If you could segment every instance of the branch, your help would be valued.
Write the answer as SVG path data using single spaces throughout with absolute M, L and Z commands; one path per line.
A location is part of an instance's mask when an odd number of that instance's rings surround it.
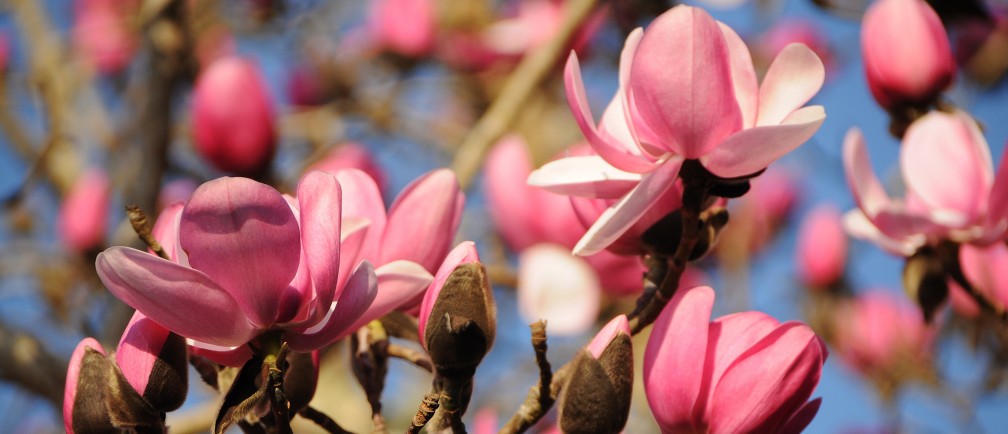
M 163 259 L 171 260 L 163 249 L 159 242 L 153 237 L 151 225 L 142 209 L 134 205 L 126 205 L 126 213 L 131 225 L 138 236 L 153 252 Z
M 589 16 L 598 0 L 572 0 L 566 4 L 564 19 L 556 34 L 548 43 L 535 50 L 525 57 L 505 83 L 498 96 L 473 127 L 459 148 L 452 163 L 452 168 L 457 175 L 460 184 L 464 190 L 478 172 L 488 148 L 506 132 L 528 98 L 552 70 L 567 48 L 572 37 L 579 27 Z
M 48 352 L 37 338 L 30 335 L 9 330 L 4 326 L 0 326 L 0 378 L 15 384 L 50 401 L 57 408 L 62 408 L 64 385 L 66 378 L 66 367 L 70 361 L 58 357 Z
M 416 366 L 429 372 L 433 373 L 433 366 L 429 356 L 423 353 L 407 347 L 393 343 L 389 343 L 387 350 L 388 356 L 398 358 L 409 362 Z
M 307 406 L 298 412 L 299 415 L 308 419 L 327 431 L 327 432 L 335 434 L 354 434 L 351 432 L 346 430 L 339 425 L 327 415 L 310 406 Z
M 432 393 L 424 395 L 422 402 L 418 411 L 412 420 L 410 425 L 407 430 L 407 434 L 418 434 L 435 413 L 439 406 L 440 396 L 441 395 Z
M 523 432 L 530 428 L 554 403 L 555 397 L 548 393 L 542 393 L 543 387 L 550 387 L 553 380 L 553 375 L 551 367 L 546 357 L 547 346 L 546 325 L 544 321 L 540 320 L 530 325 L 532 334 L 531 340 L 540 372 L 540 379 L 538 384 L 532 387 L 526 400 L 515 414 L 502 429 L 501 433 L 512 433 Z

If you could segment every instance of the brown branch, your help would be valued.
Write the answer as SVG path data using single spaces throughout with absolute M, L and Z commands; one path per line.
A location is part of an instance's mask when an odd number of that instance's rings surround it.
M 431 393 L 424 396 L 421 404 L 418 410 L 406 432 L 408 434 L 418 434 L 435 413 L 439 406 L 440 396 L 439 394 Z
M 160 257 L 167 260 L 171 260 L 157 240 L 153 237 L 151 225 L 147 218 L 146 214 L 140 208 L 135 205 L 127 205 L 125 209 L 131 225 L 138 236 L 152 251 Z
M 34 336 L 10 330 L 4 326 L 0 326 L 0 378 L 17 385 L 48 400 L 57 408 L 62 408 L 64 385 L 66 378 L 66 370 L 69 360 L 60 358 L 48 352 L 42 343 Z
M 409 362 L 416 366 L 429 372 L 433 373 L 433 366 L 429 356 L 421 352 L 408 347 L 392 343 L 388 344 L 388 356 L 398 358 Z
M 480 168 L 487 149 L 506 132 L 528 98 L 553 69 L 557 62 L 564 54 L 574 33 L 589 16 L 598 0 L 572 0 L 565 5 L 565 13 L 562 24 L 551 40 L 525 57 L 510 76 L 497 97 L 471 130 L 459 148 L 452 163 L 453 168 L 463 189 L 467 187 Z
M 346 430 L 336 423 L 331 417 L 310 406 L 305 407 L 297 413 L 303 417 L 310 420 L 330 433 L 337 434 L 354 434 L 351 432 Z
M 541 416 L 535 418 L 536 414 L 544 415 L 554 403 L 555 399 L 550 393 L 542 394 L 543 387 L 551 387 L 553 380 L 553 373 L 549 362 L 546 357 L 547 347 L 546 324 L 542 319 L 530 325 L 532 335 L 531 340 L 540 372 L 539 383 L 530 390 L 529 397 L 507 423 L 501 432 L 523 432 L 530 428 Z

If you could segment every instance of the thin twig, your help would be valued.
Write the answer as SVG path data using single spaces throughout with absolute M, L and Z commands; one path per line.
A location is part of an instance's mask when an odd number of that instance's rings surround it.
M 439 406 L 440 394 L 431 393 L 424 395 L 420 406 L 418 410 L 406 432 L 408 434 L 418 434 L 435 413 Z
M 544 321 L 540 320 L 530 325 L 531 340 L 540 374 L 539 383 L 531 388 L 528 396 L 534 399 L 527 399 L 512 417 L 505 426 L 508 432 L 522 432 L 530 428 L 538 418 L 532 416 L 536 414 L 545 414 L 546 410 L 554 404 L 554 397 L 549 393 L 542 393 L 543 389 L 552 385 L 553 377 L 552 369 L 546 357 L 547 347 L 546 325 Z M 527 406 L 531 402 L 533 406 Z
M 151 225 L 142 209 L 135 205 L 127 205 L 125 209 L 131 225 L 138 236 L 155 254 L 162 258 L 170 261 L 171 259 L 164 250 L 160 243 L 153 237 Z
M 598 0 L 574 0 L 566 3 L 563 22 L 551 40 L 525 57 L 510 76 L 497 97 L 471 130 L 459 148 L 452 163 L 453 168 L 463 189 L 467 187 L 481 167 L 483 158 L 489 146 L 504 134 L 508 129 L 528 98 L 553 69 L 569 45 L 569 41 L 580 26 L 589 16 Z
M 327 415 L 310 406 L 306 406 L 298 412 L 299 415 L 313 422 L 330 433 L 337 434 L 353 434 L 353 433 L 344 429 L 331 418 Z
M 407 361 L 420 368 L 432 373 L 433 371 L 433 365 L 428 355 L 408 347 L 407 347 L 393 343 L 389 343 L 387 351 L 388 351 L 388 356 L 398 358 Z

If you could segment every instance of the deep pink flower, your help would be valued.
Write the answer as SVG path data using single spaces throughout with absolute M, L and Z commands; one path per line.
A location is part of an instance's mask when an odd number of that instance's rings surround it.
M 193 96 L 192 117 L 193 139 L 200 154 L 220 170 L 244 176 L 260 175 L 268 166 L 275 152 L 277 138 L 274 123 L 273 104 L 263 78 L 253 62 L 239 57 L 224 57 L 214 61 L 198 77 Z
M 137 49 L 138 35 L 131 30 L 129 21 L 138 8 L 138 2 L 118 0 L 78 0 L 75 5 L 75 20 L 72 39 L 76 47 L 91 65 L 103 74 L 114 74 L 123 70 L 129 63 Z
M 872 291 L 860 295 L 836 316 L 837 350 L 842 358 L 855 369 L 864 372 L 873 372 L 893 368 L 895 363 L 904 362 L 918 363 L 927 356 L 933 336 L 926 324 L 919 308 L 911 304 L 903 297 L 884 291 Z
M 435 2 L 431 0 L 372 0 L 368 18 L 368 28 L 375 43 L 379 48 L 410 57 L 422 57 L 433 49 L 435 42 L 437 19 Z
M 842 224 L 842 214 L 831 205 L 821 205 L 807 214 L 799 229 L 796 256 L 798 272 L 804 284 L 813 288 L 825 288 L 841 279 L 845 268 L 847 256 L 847 239 Z
M 907 104 L 919 105 L 929 103 L 952 82 L 955 72 L 955 65 L 947 35 L 939 17 L 924 0 L 879 0 L 870 6 L 864 16 L 861 34 L 861 43 L 867 80 L 872 93 L 878 103 L 888 110 Z
M 734 31 L 713 19 L 701 9 L 680 5 L 659 16 L 646 31 L 636 30 L 628 37 L 620 62 L 620 87 L 597 127 L 590 113 L 576 55 L 570 56 L 565 73 L 568 100 L 580 128 L 599 156 L 557 160 L 530 176 L 530 182 L 564 194 L 619 200 L 593 224 L 574 251 L 588 255 L 609 245 L 639 220 L 674 184 L 684 159 L 695 159 L 718 178 L 749 177 L 810 138 L 826 117 L 821 106 L 801 107 L 821 88 L 825 74 L 822 62 L 804 45 L 794 44 L 782 49 L 759 86 L 748 48 Z
M 72 186 L 60 208 L 58 220 L 58 232 L 63 243 L 68 249 L 79 252 L 101 246 L 105 238 L 108 215 L 108 208 L 110 200 L 110 185 L 107 175 L 101 169 L 90 169 Z
M 272 187 L 244 178 L 221 178 L 206 183 L 196 190 L 184 207 L 169 207 L 165 222 L 155 227 L 155 236 L 174 235 L 161 240 L 173 261 L 162 259 L 148 253 L 124 247 L 111 247 L 97 257 L 98 275 L 113 294 L 151 319 L 200 346 L 221 350 L 242 346 L 262 333 L 271 330 L 281 331 L 293 351 L 307 352 L 321 347 L 350 332 L 348 328 L 366 311 L 375 297 L 376 276 L 370 264 L 362 261 L 349 276 L 341 275 L 340 235 L 341 193 L 336 176 L 324 172 L 314 172 L 305 176 L 298 185 L 296 198 L 286 199 Z
M 889 251 L 904 256 L 912 255 L 919 247 L 944 240 L 981 245 L 989 244 L 1001 238 L 1008 226 L 1008 166 L 1003 159 L 996 177 L 993 169 L 989 148 L 975 121 L 963 112 L 952 114 L 932 111 L 911 124 L 907 130 L 900 151 L 900 165 L 907 194 L 903 200 L 890 198 L 873 172 L 862 135 L 856 128 L 849 131 L 844 141 L 844 161 L 848 182 L 860 209 L 850 211 L 845 218 L 845 225 L 850 235 L 872 241 Z
M 708 286 L 680 289 L 656 320 L 644 354 L 644 383 L 649 405 L 663 433 L 712 433 L 765 432 L 799 433 L 810 422 L 818 410 L 821 399 L 808 400 L 818 383 L 827 354 L 824 344 L 807 325 L 796 322 L 781 323 L 762 313 L 753 311 L 733 314 L 709 321 L 715 292 Z

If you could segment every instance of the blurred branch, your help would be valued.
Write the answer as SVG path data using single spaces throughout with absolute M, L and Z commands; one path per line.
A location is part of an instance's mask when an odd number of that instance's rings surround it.
M 498 96 L 474 126 L 459 148 L 452 163 L 452 167 L 456 173 L 463 190 L 467 187 L 481 167 L 487 149 L 508 130 L 527 99 L 554 68 L 564 53 L 565 48 L 569 47 L 569 42 L 579 27 L 590 15 L 598 0 L 572 0 L 565 5 L 565 14 L 562 24 L 552 39 L 525 57 L 505 83 Z
M 352 432 L 346 430 L 340 426 L 332 419 L 328 416 L 310 406 L 308 406 L 298 412 L 299 415 L 308 419 L 316 423 L 316 424 L 330 433 L 339 434 L 352 434 Z
M 530 325 L 532 335 L 531 340 L 536 357 L 536 361 L 540 371 L 539 383 L 530 390 L 529 397 L 503 428 L 501 432 L 522 432 L 530 428 L 539 418 L 534 415 L 543 414 L 553 405 L 555 399 L 551 393 L 542 393 L 545 387 L 549 387 L 553 380 L 553 375 L 550 364 L 546 357 L 547 345 L 546 324 L 542 319 Z
M 9 330 L 5 325 L 0 325 L 0 378 L 18 385 L 50 401 L 57 408 L 62 408 L 64 385 L 66 378 L 66 370 L 69 360 L 60 358 L 48 352 L 36 338 L 30 335 Z
M 419 351 L 400 345 L 392 343 L 389 343 L 387 350 L 388 356 L 402 359 L 411 363 L 416 366 L 429 372 L 433 372 L 433 366 L 429 356 Z

